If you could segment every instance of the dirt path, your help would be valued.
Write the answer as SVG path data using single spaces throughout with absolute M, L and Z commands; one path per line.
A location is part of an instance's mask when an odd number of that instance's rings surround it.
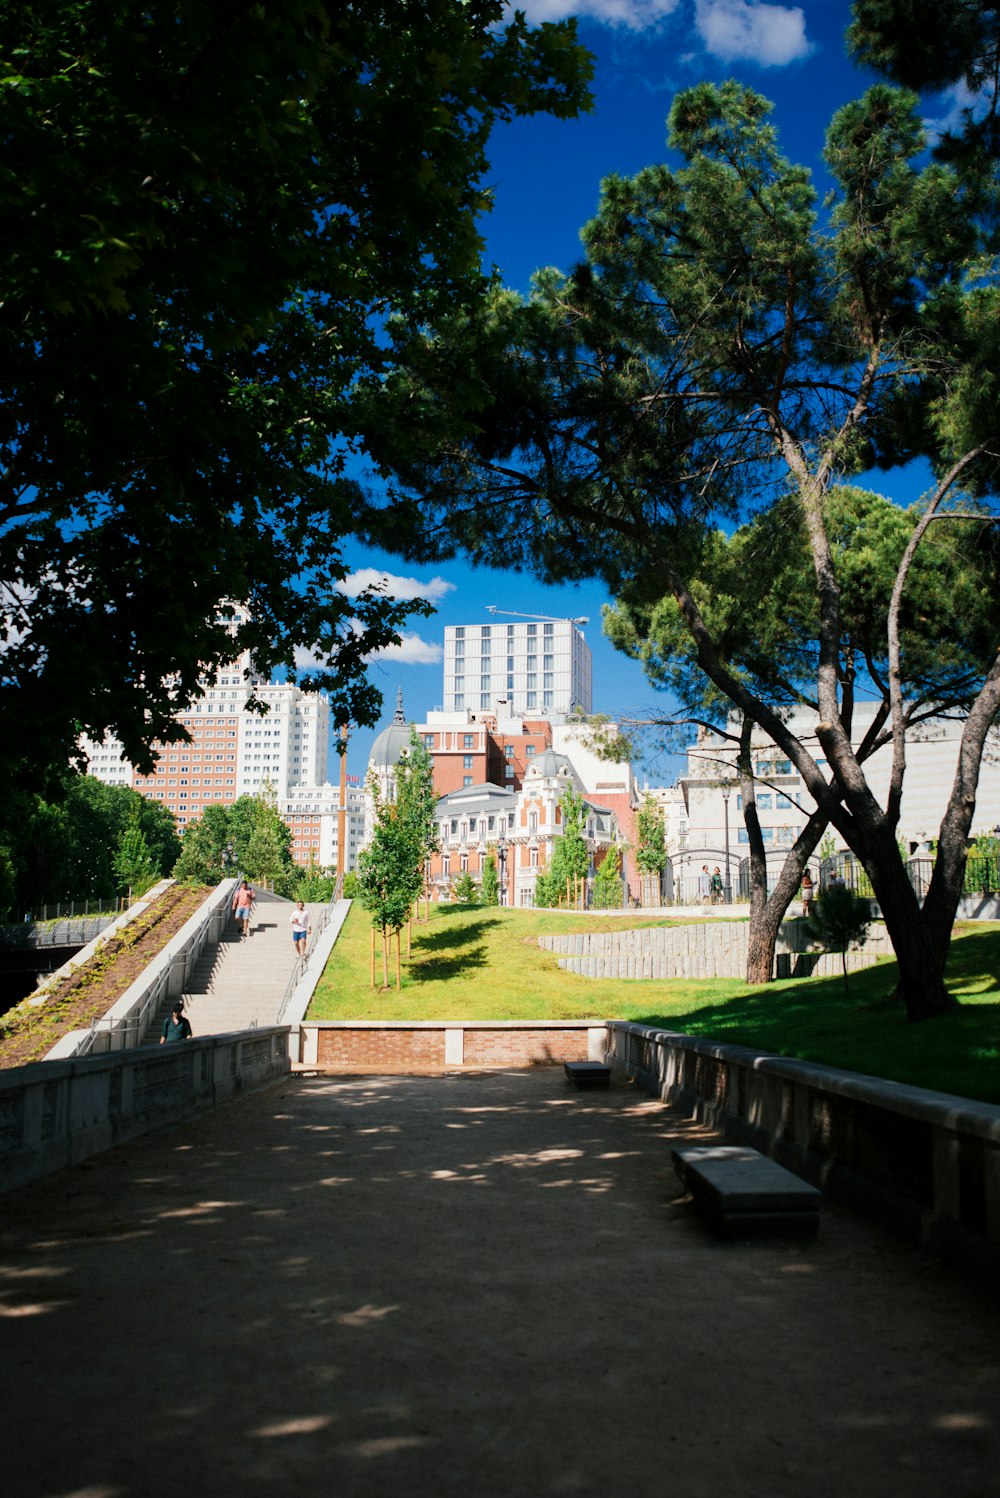
M 826 1210 L 818 1242 L 716 1242 L 693 1216 L 668 1163 L 670 1142 L 700 1132 L 621 1080 L 607 1094 L 572 1092 L 557 1069 L 438 1078 L 298 1078 L 0 1199 L 0 1362 L 5 1430 L 1 1457 L 4 1498 L 158 1498 L 162 1495 L 333 1495 L 356 1498 L 582 1495 L 697 1498 L 986 1498 L 1000 1472 L 1000 1304 L 845 1212 Z

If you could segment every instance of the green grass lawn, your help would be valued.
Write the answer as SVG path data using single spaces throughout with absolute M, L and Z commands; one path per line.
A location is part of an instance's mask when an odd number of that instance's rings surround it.
M 372 991 L 369 985 L 370 928 L 366 912 L 354 904 L 309 1009 L 308 1019 L 455 1020 L 621 1018 L 714 1038 L 1000 1104 L 1000 925 L 979 923 L 957 926 L 947 983 L 962 1005 L 960 1011 L 912 1025 L 891 997 L 897 978 L 895 962 L 886 960 L 850 978 L 850 994 L 845 998 L 842 979 L 796 979 L 753 988 L 738 980 L 594 980 L 562 971 L 555 955 L 534 944 L 538 933 L 625 929 L 668 922 L 624 917 L 598 918 L 532 910 L 433 906 L 429 925 L 414 924 L 412 960 L 403 964 L 403 988 Z

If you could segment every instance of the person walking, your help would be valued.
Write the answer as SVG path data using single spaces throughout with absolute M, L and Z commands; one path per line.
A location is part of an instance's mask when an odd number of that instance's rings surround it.
M 174 1004 L 170 1017 L 164 1020 L 161 1033 L 160 1044 L 173 1043 L 191 1039 L 193 1032 L 189 1021 L 183 1013 L 183 1003 L 179 1000 Z
M 809 916 L 813 899 L 814 889 L 814 883 L 808 867 L 803 874 L 801 887 L 803 908 L 802 913 L 805 918 Z
M 307 942 L 311 926 L 311 918 L 302 900 L 298 900 L 290 918 L 294 948 L 298 956 L 304 960 L 306 953 Z
M 250 924 L 254 906 L 255 892 L 246 879 L 242 879 L 236 891 L 233 900 L 232 907 L 234 915 L 241 924 L 242 928 L 242 936 L 248 937 L 250 933 Z

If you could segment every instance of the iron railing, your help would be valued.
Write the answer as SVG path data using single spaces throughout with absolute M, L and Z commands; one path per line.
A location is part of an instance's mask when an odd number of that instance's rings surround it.
M 331 898 L 320 914 L 313 929 L 304 956 L 296 958 L 281 1001 L 275 1023 L 280 1025 L 295 990 L 307 971 L 317 945 L 331 918 L 335 907 L 343 897 L 343 876 L 339 875 Z

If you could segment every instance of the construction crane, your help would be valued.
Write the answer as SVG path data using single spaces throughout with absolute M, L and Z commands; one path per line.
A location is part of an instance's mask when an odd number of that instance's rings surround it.
M 537 614 L 526 614 L 516 611 L 501 609 L 496 606 L 485 606 L 485 611 L 494 615 L 501 614 L 533 620 L 539 620 L 549 622 L 564 622 L 562 618 Z M 568 622 L 576 626 L 582 626 L 589 623 L 589 616 L 579 616 L 574 618 L 569 618 Z

